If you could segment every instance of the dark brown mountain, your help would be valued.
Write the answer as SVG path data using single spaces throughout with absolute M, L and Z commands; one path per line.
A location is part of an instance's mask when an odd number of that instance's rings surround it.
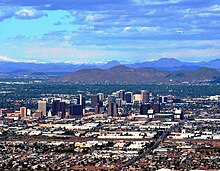
M 57 81 L 61 82 L 84 83 L 126 83 L 130 84 L 151 83 L 166 83 L 173 82 L 171 83 L 186 82 L 196 82 L 214 80 L 218 78 L 220 78 L 220 72 L 214 69 L 207 68 L 203 67 L 196 70 L 188 71 L 182 71 L 172 72 L 162 71 L 152 68 L 142 68 L 138 69 L 134 68 L 129 68 L 125 66 L 117 66 L 107 70 L 97 69 L 85 69 L 60 77 Z
M 174 82 L 186 82 L 184 81 L 191 82 L 206 82 L 214 80 L 218 78 L 220 78 L 220 72 L 214 69 L 209 68 L 205 67 L 201 67 L 201 68 L 195 70 L 189 71 L 179 71 L 173 72 L 167 75 L 165 78 L 173 81 Z
M 75 82 L 92 83 L 135 83 L 133 84 L 139 83 L 143 83 L 156 82 L 162 78 L 163 78 L 169 73 L 165 71 L 160 71 L 153 68 L 145 68 L 141 69 L 129 68 L 125 66 L 117 66 L 107 70 L 95 69 L 85 69 L 75 72 L 72 74 L 66 75 L 58 79 L 58 81 L 67 82 L 72 82 L 77 83 Z

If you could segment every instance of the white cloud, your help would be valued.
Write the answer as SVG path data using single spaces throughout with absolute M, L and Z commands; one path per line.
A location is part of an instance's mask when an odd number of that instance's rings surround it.
M 26 19 L 34 19 L 39 18 L 45 16 L 47 16 L 47 14 L 43 12 L 35 10 L 36 9 L 21 9 L 15 12 L 15 17 L 19 19 L 25 20 Z
M 27 50 L 26 49 L 26 54 L 30 56 L 32 56 L 40 58 L 58 58 L 69 59 L 73 58 L 80 59 L 82 58 L 87 59 L 92 58 L 101 57 L 107 54 L 106 53 L 106 52 L 95 50 L 84 50 L 72 47 L 67 46 L 65 47 L 48 47 L 46 48 L 42 47 L 38 47 Z
M 85 21 L 93 21 L 106 18 L 107 16 L 103 13 L 98 14 L 100 13 L 96 13 L 92 14 L 94 13 L 90 14 L 92 13 L 86 14 L 82 14 L 82 13 L 79 15 L 87 15 L 85 17 Z
M 202 17 L 219 17 L 220 15 L 220 13 L 216 13 L 204 12 L 206 13 L 201 13 L 197 14 L 197 16 Z M 219 10 L 220 12 L 220 7 Z
M 157 31 L 161 28 L 157 27 L 137 27 L 135 28 L 139 31 Z
M 162 58 L 166 57 L 171 58 L 182 59 L 186 58 L 188 59 L 192 58 L 193 61 L 193 58 L 203 58 L 203 57 L 208 59 L 209 58 L 216 58 L 220 56 L 220 50 L 218 49 L 179 49 L 181 50 L 171 51 L 158 52 L 152 53 L 145 53 L 146 56 L 153 57 Z
M 155 14 L 156 13 L 156 9 L 152 9 L 154 10 L 151 10 L 145 13 L 146 16 Z
M 220 5 L 215 5 L 210 7 L 209 11 L 215 12 L 219 12 L 220 10 Z
M 126 32 L 130 30 L 132 28 L 130 27 L 125 27 L 123 31 L 124 32 Z
M 16 15 L 25 16 L 34 16 L 36 14 L 36 10 L 26 9 L 22 9 L 20 10 L 15 13 Z
M 139 32 L 152 32 L 159 31 L 160 28 L 158 27 L 151 27 L 143 26 L 145 27 L 140 26 L 132 27 L 128 26 L 124 28 L 123 31 L 124 32 L 133 31 L 134 32 L 138 31 Z
M 37 60 L 24 60 L 16 59 L 6 56 L 0 56 L 0 61 L 9 62 L 19 62 L 32 63 L 43 63 L 45 62 L 40 62 Z
M 86 21 L 91 21 L 95 19 L 95 16 L 90 14 L 86 16 Z
M 0 61 L 14 62 L 18 62 L 18 60 L 5 56 L 0 56 Z

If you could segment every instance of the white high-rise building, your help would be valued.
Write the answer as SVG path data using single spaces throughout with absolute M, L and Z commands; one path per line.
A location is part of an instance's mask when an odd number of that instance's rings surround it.
M 52 117 L 52 113 L 50 109 L 48 112 L 48 117 Z
M 97 93 L 98 96 L 100 101 L 104 101 L 104 94 L 102 93 Z
M 38 110 L 43 112 L 43 116 L 46 116 L 46 101 L 40 101 L 42 100 L 38 101 Z
M 27 109 L 27 116 L 31 116 L 31 109 Z

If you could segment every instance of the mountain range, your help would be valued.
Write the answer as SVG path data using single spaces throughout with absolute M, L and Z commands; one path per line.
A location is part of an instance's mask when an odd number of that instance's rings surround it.
M 196 62 L 183 62 L 173 58 L 161 58 L 161 59 L 153 61 L 149 61 L 141 63 L 129 64 L 124 65 L 129 67 L 136 68 L 142 68 L 151 67 L 156 68 L 162 70 L 174 71 L 179 70 L 192 70 L 197 69 L 200 67 L 204 67 L 213 68 L 219 70 L 220 70 L 220 59 L 217 59 L 213 60 L 206 62 L 208 61 Z
M 219 70 L 220 70 L 220 59 L 217 59 L 206 62 L 207 61 L 199 62 L 183 62 L 173 58 L 161 58 L 161 59 L 153 61 L 149 61 L 140 63 L 126 64 L 122 64 L 116 60 L 108 62 L 109 63 L 103 64 L 82 64 L 60 63 L 32 63 L 18 62 L 0 61 L 0 72 L 1 74 L 5 73 L 9 74 L 28 73 L 32 72 L 32 73 L 43 72 L 47 74 L 62 75 L 70 73 L 81 70 L 82 69 L 99 69 L 106 70 L 111 68 L 117 66 L 123 65 L 130 68 L 134 68 L 138 69 L 143 68 L 153 68 L 165 71 L 174 71 L 187 70 L 185 71 L 193 70 L 197 69 L 201 67 L 206 67 L 213 68 Z
M 100 69 L 83 69 L 70 74 L 65 75 L 53 81 L 63 82 L 80 83 L 111 83 L 115 84 L 122 83 L 131 84 L 154 83 L 173 83 L 194 82 L 207 82 L 214 81 L 220 78 L 220 71 L 211 68 L 203 67 L 193 70 L 183 71 L 185 70 L 177 71 L 164 71 L 153 68 L 131 68 L 123 65 L 119 65 L 106 70 Z

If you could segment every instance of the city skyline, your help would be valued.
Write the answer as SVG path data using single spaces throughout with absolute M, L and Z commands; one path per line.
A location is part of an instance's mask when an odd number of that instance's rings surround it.
M 220 3 L 216 0 L 205 1 L 199 0 L 194 1 L 184 0 L 126 0 L 122 1 L 114 0 L 86 0 L 76 1 L 58 0 L 54 1 L 48 0 L 44 1 L 6 0 L 0 0 L 0 26 L 1 30 L 0 35 L 0 61 L 49 62 L 93 63 L 105 62 L 113 60 L 117 60 L 123 63 L 130 63 L 156 60 L 160 58 L 174 58 L 183 61 L 209 61 L 220 57 L 220 33 L 219 29 L 220 7 Z

